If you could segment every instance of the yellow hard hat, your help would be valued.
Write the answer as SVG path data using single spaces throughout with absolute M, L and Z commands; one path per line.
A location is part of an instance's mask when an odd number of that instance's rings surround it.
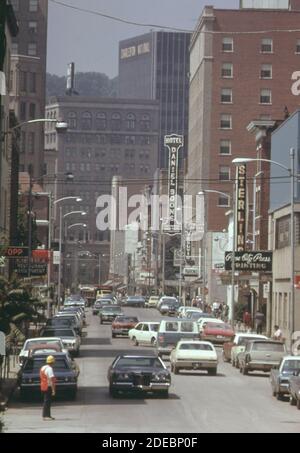
M 55 362 L 55 358 L 52 356 L 48 356 L 46 362 L 48 364 L 54 364 Z

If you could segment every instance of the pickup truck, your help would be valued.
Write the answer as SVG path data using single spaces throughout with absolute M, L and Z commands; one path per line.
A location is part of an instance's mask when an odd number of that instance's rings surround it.
M 271 372 L 270 379 L 272 390 L 273 396 L 280 400 L 281 400 L 283 396 L 290 394 L 289 388 L 290 382 L 291 377 L 300 372 L 300 357 L 292 356 L 286 356 L 280 361 L 279 367 L 275 367 Z
M 289 385 L 290 403 L 293 406 L 297 405 L 298 410 L 300 410 L 300 375 L 299 371 L 294 373 L 294 375 L 290 377 Z
M 245 351 L 239 355 L 239 359 L 240 371 L 243 375 L 247 375 L 251 371 L 257 371 L 270 372 L 274 367 L 278 367 L 281 361 L 287 354 L 286 348 L 284 344 L 280 342 L 268 340 L 255 340 L 247 343 Z

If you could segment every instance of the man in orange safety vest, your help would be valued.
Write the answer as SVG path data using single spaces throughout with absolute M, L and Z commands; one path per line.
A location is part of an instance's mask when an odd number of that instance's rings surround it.
M 51 416 L 51 409 L 52 397 L 54 397 L 56 393 L 56 380 L 54 374 L 53 367 L 55 363 L 55 359 L 53 356 L 49 356 L 46 361 L 46 365 L 41 368 L 40 373 L 40 381 L 41 391 L 43 395 L 44 399 L 43 410 L 43 420 L 48 421 L 55 419 Z

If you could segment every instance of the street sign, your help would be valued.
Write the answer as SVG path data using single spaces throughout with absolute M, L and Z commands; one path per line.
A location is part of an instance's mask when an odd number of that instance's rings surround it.
M 29 251 L 28 247 L 24 247 L 8 246 L 10 247 L 6 247 L 1 250 L 0 251 L 0 256 L 3 256 L 7 258 L 17 258 L 28 257 Z
M 183 273 L 184 277 L 195 277 L 195 278 L 199 277 L 199 268 L 197 267 L 186 267 L 185 269 L 184 267 Z
M 48 271 L 47 263 L 41 262 L 31 262 L 30 268 L 30 272 L 31 276 L 43 276 L 47 275 L 47 269 Z M 28 274 L 28 261 L 26 260 L 18 260 L 17 262 L 16 271 L 18 275 L 27 276 Z
M 6 354 L 5 338 L 5 334 L 2 332 L 0 332 L 0 356 L 5 356 Z
M 53 254 L 53 264 L 55 265 L 59 265 L 60 263 L 60 252 L 58 251 L 54 251 Z
M 251 252 L 245 252 L 235 252 L 235 271 L 252 272 L 272 272 L 273 256 L 272 252 L 257 251 Z M 225 271 L 232 271 L 232 260 L 233 252 L 225 252 Z

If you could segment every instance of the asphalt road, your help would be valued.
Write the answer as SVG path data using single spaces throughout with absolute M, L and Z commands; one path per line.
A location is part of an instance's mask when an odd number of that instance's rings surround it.
M 260 374 L 244 377 L 229 364 L 224 364 L 220 358 L 219 372 L 217 377 L 210 377 L 199 372 L 193 373 L 184 372 L 174 377 L 169 399 L 165 400 L 151 396 L 111 398 L 108 394 L 107 379 L 107 370 L 113 359 L 120 352 L 131 351 L 153 354 L 152 348 L 132 346 L 128 339 L 111 339 L 111 329 L 109 325 L 100 326 L 98 318 L 88 314 L 88 322 L 87 337 L 83 339 L 83 344 L 78 362 L 81 370 L 78 395 L 75 402 L 64 401 L 54 402 L 52 414 L 57 420 L 50 422 L 44 422 L 41 417 L 41 404 L 37 402 L 20 403 L 17 391 L 4 418 L 7 433 L 56 433 L 60 432 L 73 433 L 191 433 L 300 433 L 300 411 L 285 402 L 279 402 L 272 398 L 268 376 Z M 138 315 L 140 320 L 157 320 L 161 317 L 156 310 L 126 309 L 128 313 Z

